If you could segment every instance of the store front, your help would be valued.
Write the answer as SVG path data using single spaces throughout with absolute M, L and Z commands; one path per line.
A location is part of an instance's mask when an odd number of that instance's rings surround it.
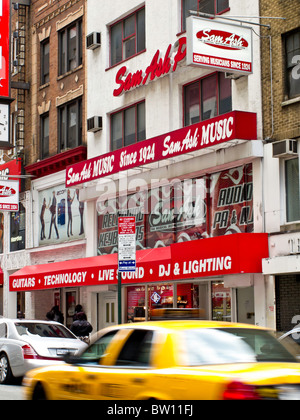
M 3 315 L 3 272 L 1 268 L 0 269 L 0 315 Z
M 262 273 L 262 259 L 268 257 L 268 238 L 266 234 L 244 233 L 193 241 L 189 243 L 173 244 L 167 247 L 148 250 L 137 251 L 137 269 L 135 273 L 122 273 L 122 317 L 124 322 L 133 322 L 149 320 L 157 309 L 171 308 L 192 309 L 198 310 L 198 318 L 228 321 L 237 321 L 236 291 L 226 284 L 233 284 L 232 279 L 239 278 L 240 287 L 252 286 L 245 281 L 253 273 Z M 90 302 L 90 317 L 97 321 L 95 327 L 103 328 L 104 326 L 116 323 L 117 293 L 118 276 L 117 267 L 117 254 L 101 256 L 43 265 L 26 267 L 10 276 L 10 292 L 51 290 L 59 288 L 63 289 L 68 305 L 67 317 L 72 318 L 76 297 L 76 290 L 83 288 Z M 249 314 L 254 311 L 248 308 Z M 247 298 L 248 305 L 251 300 Z M 65 323 L 70 324 L 66 318 Z
M 186 312 L 192 317 L 196 317 L 200 319 L 209 319 L 223 321 L 232 321 L 231 288 L 224 288 L 224 283 L 221 279 L 218 281 L 205 281 L 199 282 L 196 278 L 194 282 L 180 283 L 166 283 L 130 286 L 126 288 L 127 299 L 126 313 L 125 318 L 126 322 L 137 322 L 156 319 L 156 309 L 180 308 L 178 309 L 195 310 Z M 184 316 L 185 311 L 181 311 L 179 316 Z

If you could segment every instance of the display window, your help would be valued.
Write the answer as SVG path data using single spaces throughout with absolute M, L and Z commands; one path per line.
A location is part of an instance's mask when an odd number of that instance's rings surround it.
M 142 322 L 148 320 L 155 319 L 159 310 L 174 308 L 186 310 L 198 310 L 194 312 L 189 312 L 189 314 L 202 319 L 210 319 L 209 313 L 205 308 L 212 307 L 212 318 L 217 320 L 231 320 L 231 298 L 230 289 L 225 289 L 223 282 L 214 282 L 211 287 L 212 291 L 211 297 L 208 292 L 207 283 L 184 282 L 182 283 L 167 283 L 130 286 L 126 287 L 127 298 L 126 315 L 126 322 Z M 208 302 L 211 298 L 211 303 Z
M 223 282 L 212 282 L 212 319 L 218 321 L 226 321 L 231 322 L 231 291 L 229 288 L 225 288 Z
M 99 200 L 97 204 L 98 216 L 98 255 L 103 255 L 117 253 L 118 227 L 118 216 L 136 216 L 136 249 L 141 250 L 169 246 L 174 243 L 191 241 L 226 235 L 230 233 L 250 233 L 254 231 L 253 205 L 253 168 L 252 163 L 239 167 L 226 170 L 198 178 L 172 181 L 167 185 L 154 188 L 148 191 L 144 190 L 131 195 L 112 198 L 103 202 Z
M 145 321 L 146 311 L 145 303 L 146 297 L 146 286 L 131 286 L 127 288 L 127 322 L 132 322 Z
M 174 288 L 172 284 L 160 284 L 156 285 L 152 285 L 148 287 L 148 306 L 151 318 L 151 312 L 156 309 L 165 308 L 170 308 L 174 307 Z

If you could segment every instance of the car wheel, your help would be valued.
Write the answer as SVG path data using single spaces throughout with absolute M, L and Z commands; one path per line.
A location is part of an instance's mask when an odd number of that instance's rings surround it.
M 7 355 L 3 353 L 3 354 L 0 355 L 0 384 L 8 384 L 11 380 L 13 376 L 12 373 Z
M 39 381 L 35 387 L 32 397 L 32 400 L 35 401 L 43 401 L 47 400 L 46 394 L 42 384 Z

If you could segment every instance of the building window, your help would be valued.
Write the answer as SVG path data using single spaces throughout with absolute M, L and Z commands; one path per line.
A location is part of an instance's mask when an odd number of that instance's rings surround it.
M 289 98 L 292 98 L 300 96 L 300 89 L 299 74 L 298 67 L 299 69 L 300 46 L 300 30 L 297 31 L 285 37 L 286 64 L 287 74 L 287 93 Z
M 219 14 L 229 9 L 229 0 L 182 0 L 182 31 L 186 31 L 186 18 L 190 16 L 189 10 L 197 11 L 210 14 Z
M 207 77 L 206 77 L 184 87 L 184 125 L 186 126 L 200 122 L 231 111 L 232 109 L 231 83 L 230 79 L 226 79 L 224 73 L 216 73 Z
M 25 209 L 21 202 L 20 204 L 19 202 L 19 212 L 11 212 L 10 215 L 10 252 L 12 252 L 25 249 Z
M 135 105 L 112 115 L 111 118 L 111 146 L 112 150 L 116 150 L 146 139 L 145 116 L 145 101 Z
M 125 60 L 144 50 L 145 50 L 145 9 L 142 9 L 110 27 L 111 55 L 111 66 L 112 66 Z
M 286 201 L 286 221 L 289 222 L 300 221 L 300 209 L 299 202 L 300 204 L 299 185 L 299 160 L 297 157 L 296 159 L 286 160 L 285 163 L 285 179 Z
M 49 157 L 49 115 L 48 113 L 42 116 L 41 117 L 41 159 L 44 159 Z
M 59 108 L 59 151 L 70 149 L 80 146 L 82 143 L 82 100 L 78 99 Z
M 74 70 L 82 64 L 82 56 L 83 58 L 82 49 L 82 21 L 80 20 L 70 26 L 59 33 L 59 75 L 62 75 L 69 71 Z
M 50 79 L 49 68 L 49 61 L 50 45 L 49 40 L 44 42 L 41 45 L 41 85 L 43 85 L 47 83 L 49 83 Z

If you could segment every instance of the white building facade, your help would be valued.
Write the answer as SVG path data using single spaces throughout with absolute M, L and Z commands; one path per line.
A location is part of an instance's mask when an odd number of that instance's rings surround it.
M 259 16 L 259 2 L 229 1 L 154 0 L 141 2 L 134 0 L 110 2 L 100 0 L 88 0 L 87 5 L 87 92 L 88 160 L 67 167 L 65 174 L 65 187 L 73 192 L 79 189 L 78 201 L 85 204 L 85 241 L 77 243 L 78 253 L 63 264 L 58 257 L 46 268 L 23 270 L 11 277 L 11 292 L 16 287 L 30 293 L 52 293 L 56 289 L 70 290 L 70 283 L 76 286 L 77 302 L 83 304 L 95 330 L 116 323 L 118 302 L 117 254 L 118 246 L 118 216 L 136 216 L 137 272 L 122 274 L 122 322 L 150 319 L 156 309 L 175 308 L 198 310 L 201 318 L 244 322 L 273 327 L 274 318 L 268 316 L 274 304 L 273 291 L 263 277 L 262 260 L 269 257 L 268 237 L 265 233 L 263 210 L 263 148 L 259 25 L 254 16 Z M 195 13 L 190 17 L 190 10 L 218 15 L 214 20 Z M 225 20 L 238 15 L 238 21 Z M 85 248 L 85 259 L 81 254 Z
M 82 182 L 80 196 L 88 207 L 87 257 L 116 253 L 116 207 L 128 214 L 144 214 L 136 222 L 141 236 L 137 239 L 138 251 L 171 249 L 171 261 L 176 252 L 171 248 L 181 241 L 181 251 L 187 258 L 192 241 L 196 258 L 200 259 L 206 247 L 214 241 L 214 247 L 222 247 L 219 243 L 228 233 L 251 234 L 255 243 L 261 239 L 255 235 L 264 232 L 262 212 L 262 129 L 259 25 L 252 34 L 252 73 L 247 75 L 216 68 L 189 65 L 185 55 L 187 44 L 186 19 L 191 9 L 197 10 L 195 2 L 181 0 L 158 2 L 118 1 L 113 5 L 95 0 L 88 3 L 87 34 L 101 33 L 101 45 L 87 52 L 88 74 L 88 96 L 87 117 L 96 124 L 95 132 L 88 133 L 88 159 L 86 168 L 102 155 L 112 157 L 112 161 L 103 161 L 96 180 L 87 178 Z M 182 262 L 181 277 L 162 275 L 152 279 L 124 278 L 122 290 L 122 321 L 128 322 L 138 319 L 148 319 L 152 310 L 158 307 L 200 308 L 205 319 L 235 320 L 267 325 L 266 310 L 268 303 L 268 290 L 260 269 L 239 270 L 228 274 L 217 274 L 207 266 L 202 269 L 196 268 L 187 274 L 188 260 Z M 225 125 L 224 118 L 230 118 L 232 110 L 255 115 L 257 137 L 251 137 L 251 123 L 246 136 L 199 150 L 174 156 L 176 147 L 173 137 L 187 126 L 193 131 L 194 124 L 207 124 L 203 130 L 221 120 L 220 131 Z M 188 221 L 187 215 L 171 219 L 161 203 L 171 198 L 175 180 L 199 184 L 200 206 L 205 207 L 198 220 Z M 116 277 L 111 284 L 94 285 L 86 289 L 92 323 L 102 326 L 116 318 L 116 313 L 110 318 L 109 310 L 117 307 Z M 199 5 L 202 11 L 220 15 L 214 20 L 227 26 L 232 35 L 240 22 L 230 22 L 219 18 L 236 16 L 259 16 L 258 2 L 209 2 L 205 5 L 200 0 Z M 143 164 L 143 152 L 138 146 L 140 140 L 149 140 L 149 158 L 153 157 L 153 164 Z M 148 216 L 138 208 L 140 196 L 136 194 L 147 189 Z M 152 147 L 154 143 L 157 147 L 164 147 L 163 156 L 169 158 L 156 161 Z M 235 199 L 229 196 L 247 185 L 249 196 Z M 115 169 L 117 158 L 119 173 L 106 172 L 105 163 L 110 162 Z M 246 240 L 241 251 L 246 258 L 249 252 L 247 235 L 242 237 Z M 67 182 L 75 181 L 75 169 L 67 174 Z M 155 203 L 149 204 L 149 196 L 156 197 Z M 98 121 L 102 121 L 101 130 L 96 131 Z M 160 270 L 167 275 L 167 264 Z M 198 206 L 193 196 L 193 210 Z M 247 220 L 241 221 L 241 213 L 245 214 Z M 129 205 L 129 197 L 135 197 Z

